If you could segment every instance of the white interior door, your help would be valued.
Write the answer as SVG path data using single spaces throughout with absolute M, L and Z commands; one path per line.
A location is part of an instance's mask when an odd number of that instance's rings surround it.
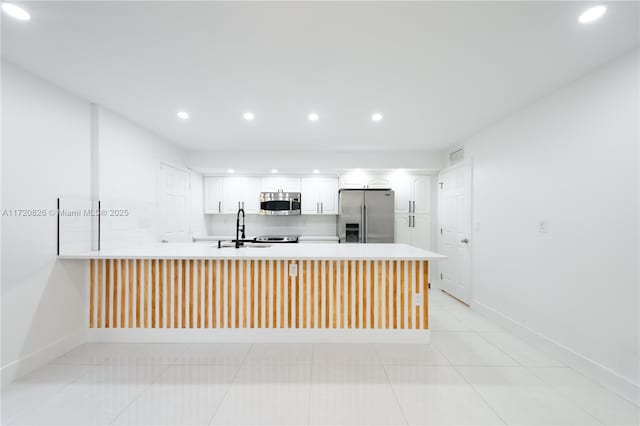
M 158 204 L 159 212 L 159 240 L 170 242 L 184 242 L 189 241 L 189 171 L 164 164 L 160 164 L 160 175 L 159 200 Z
M 471 265 L 470 252 L 471 238 L 470 234 L 471 226 L 471 164 L 465 163 L 446 170 L 439 175 L 440 211 L 440 251 L 449 258 L 441 262 L 440 267 L 443 289 L 455 297 L 468 304 L 471 297 Z

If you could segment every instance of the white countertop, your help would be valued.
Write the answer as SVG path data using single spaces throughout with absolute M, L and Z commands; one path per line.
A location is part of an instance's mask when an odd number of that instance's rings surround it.
M 218 249 L 216 244 L 196 243 L 166 243 L 115 249 L 60 255 L 60 259 L 319 259 L 332 260 L 355 259 L 398 260 L 434 260 L 446 258 L 442 255 L 403 244 L 274 244 L 269 247 L 245 247 L 238 249 L 227 247 Z

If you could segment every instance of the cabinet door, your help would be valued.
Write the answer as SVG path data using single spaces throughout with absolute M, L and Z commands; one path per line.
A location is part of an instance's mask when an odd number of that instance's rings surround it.
M 204 177 L 204 214 L 217 214 L 222 213 L 222 178 L 218 177 Z
M 319 178 L 313 177 L 303 177 L 301 180 L 301 214 L 319 214 Z
M 260 187 L 261 185 L 260 178 L 250 177 L 242 178 L 241 184 L 241 192 L 242 196 L 240 200 L 246 214 L 255 214 L 259 213 L 259 209 Z
M 427 214 L 431 213 L 431 196 L 432 176 L 412 176 L 411 183 L 410 193 L 414 193 L 413 194 L 411 199 L 415 202 L 414 214 Z
M 243 178 L 241 177 L 224 177 L 222 184 L 222 212 L 228 214 L 235 214 L 238 210 L 242 200 Z
M 347 189 L 361 189 L 365 188 L 367 183 L 368 177 L 366 174 L 358 172 L 353 172 L 340 176 L 339 187 Z
M 399 214 L 407 214 L 411 213 L 411 207 L 410 202 L 412 199 L 410 195 L 410 176 L 404 174 L 392 176 L 390 179 L 391 188 L 394 190 L 395 212 Z
M 317 184 L 318 192 L 318 199 L 320 203 L 320 214 L 334 215 L 338 214 L 338 179 L 334 178 L 318 178 Z
M 395 217 L 395 243 L 404 244 L 411 244 L 411 228 L 408 227 L 410 222 L 408 214 L 396 214 Z
M 411 229 L 412 233 L 411 237 L 412 241 L 411 245 L 422 249 L 429 250 L 431 249 L 431 216 L 427 214 L 418 214 L 413 216 L 413 225 Z
M 280 177 L 276 176 L 269 176 L 260 178 L 261 192 L 278 192 L 280 185 Z
M 372 176 L 367 179 L 366 187 L 370 189 L 374 189 L 391 188 L 392 186 L 391 180 L 385 176 Z
M 301 192 L 301 185 L 300 178 L 296 177 L 288 177 L 284 176 L 280 178 L 280 184 L 279 186 L 282 191 L 287 192 Z

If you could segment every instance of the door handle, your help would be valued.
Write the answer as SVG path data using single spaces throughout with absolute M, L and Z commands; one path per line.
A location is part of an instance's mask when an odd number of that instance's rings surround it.
M 415 200 L 412 201 L 412 207 L 413 205 L 412 209 L 412 212 L 415 213 Z M 415 219 L 414 217 L 414 221 L 415 223 Z
M 316 205 L 316 213 L 319 214 L 320 212 L 319 206 L 319 202 L 317 202 Z
M 411 206 L 412 208 L 411 203 L 411 202 L 409 199 L 408 203 L 409 207 L 408 208 L 408 212 L 411 213 Z
M 323 213 L 323 202 L 320 202 L 321 211 L 319 212 Z
M 360 243 L 364 243 L 364 232 L 365 234 L 364 225 L 364 205 L 361 205 L 361 218 L 360 225 L 361 223 L 361 228 L 359 231 L 359 237 Z
M 408 221 L 408 227 L 411 228 L 411 216 L 409 216 Z
M 220 214 L 221 212 L 221 201 L 218 202 L 218 208 Z
M 462 243 L 468 244 L 469 242 L 470 241 L 466 238 L 465 238 L 461 240 L 461 244 Z

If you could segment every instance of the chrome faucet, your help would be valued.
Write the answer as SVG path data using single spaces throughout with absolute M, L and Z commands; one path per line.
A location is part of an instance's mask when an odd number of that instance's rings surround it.
M 243 240 L 246 238 L 245 231 L 245 212 L 243 208 L 240 208 L 237 213 L 236 227 L 236 231 L 235 248 L 240 248 L 240 246 L 244 243 L 241 243 L 240 238 L 240 231 L 241 233 L 241 237 Z M 242 225 L 240 225 L 240 215 L 242 212 Z

